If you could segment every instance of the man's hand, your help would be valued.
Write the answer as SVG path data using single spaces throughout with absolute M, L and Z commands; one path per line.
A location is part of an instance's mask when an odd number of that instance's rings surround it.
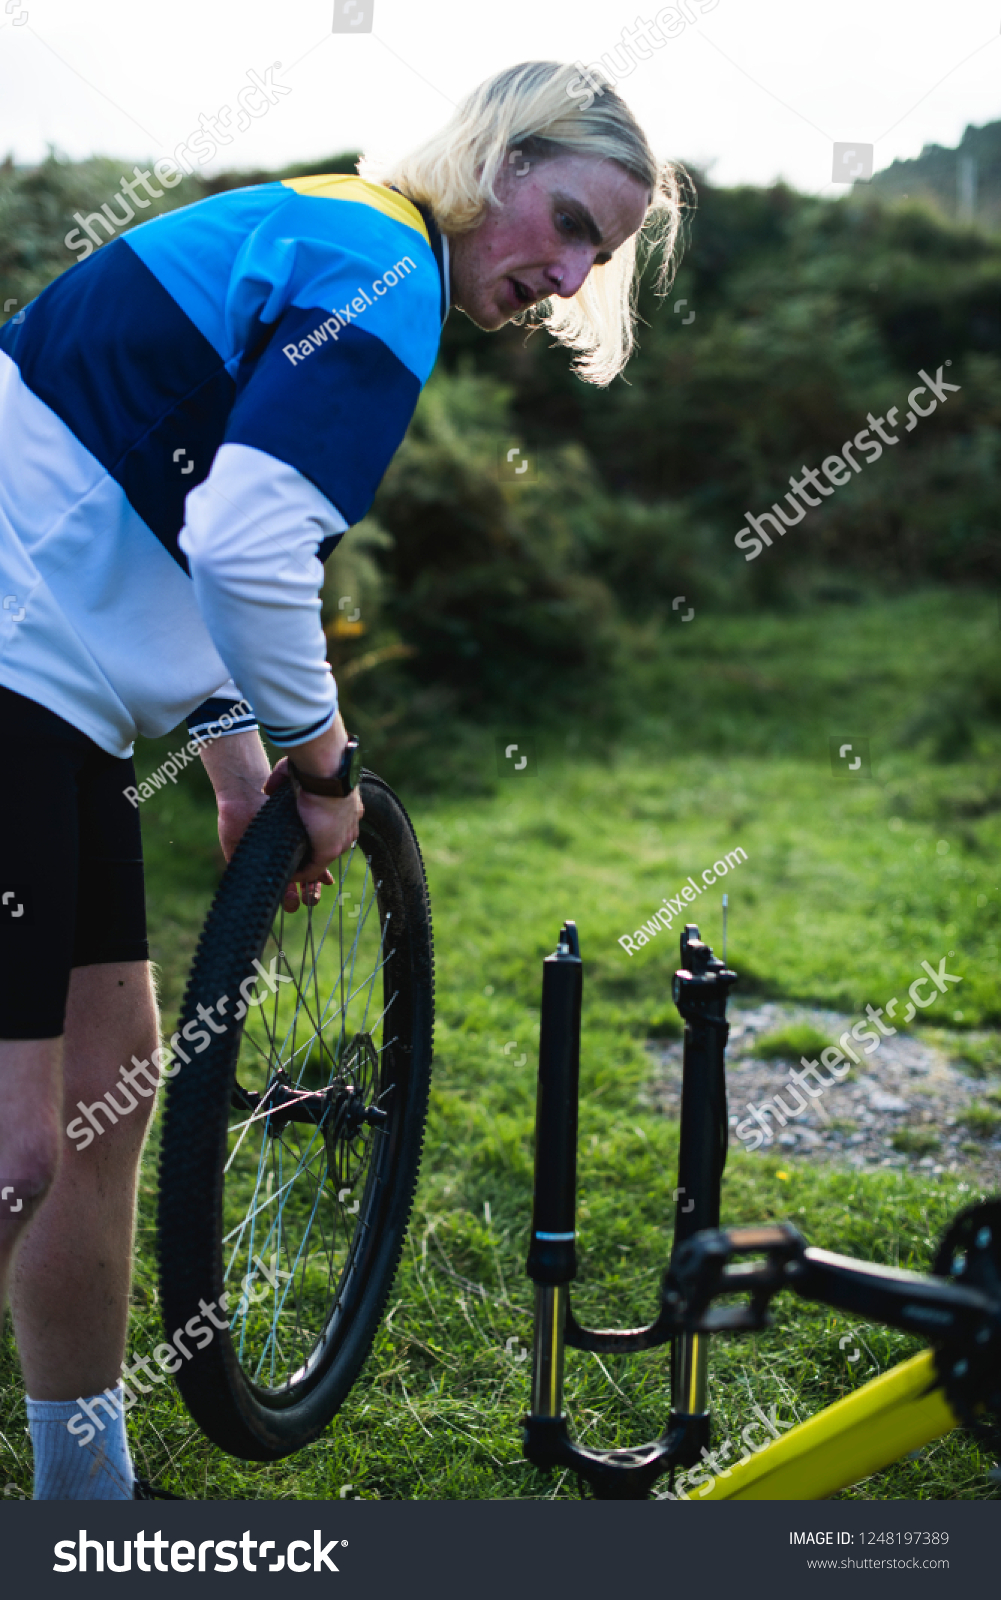
M 220 843 L 227 863 L 257 812 L 287 778 L 287 758 L 280 759 L 272 772 L 258 733 L 235 734 L 216 740 L 202 751 L 202 758 L 216 794 Z M 341 800 L 301 792 L 298 799 L 299 812 L 312 844 L 312 854 L 293 877 L 282 902 L 287 913 L 297 911 L 299 904 L 317 905 L 322 885 L 334 883 L 327 864 L 347 851 L 357 839 L 363 808 L 358 790 Z M 348 737 L 339 713 L 329 731 L 315 739 L 295 747 L 294 758 L 300 770 L 326 777 L 335 773 Z
M 303 904 L 314 905 L 319 902 L 321 885 L 334 883 L 327 865 L 348 850 L 358 837 L 363 808 L 359 792 L 355 790 L 341 800 L 299 792 L 298 809 L 313 846 L 312 854 L 295 875 L 288 888 L 284 904 L 287 912 L 296 909 L 296 885 L 300 884 Z M 339 712 L 327 732 L 294 747 L 292 753 L 296 767 L 301 772 L 323 778 L 335 775 L 348 740 L 348 735 Z M 265 787 L 269 795 L 284 780 L 288 761 L 283 757 L 276 765 Z
M 331 885 L 335 881 L 327 869 L 328 863 L 348 851 L 357 839 L 363 810 L 359 789 L 341 799 L 314 795 L 301 791 L 298 798 L 298 809 L 312 846 L 312 854 L 297 871 L 287 889 L 283 903 L 287 913 L 298 909 L 300 892 L 303 905 L 318 905 L 322 884 Z M 266 794 L 273 794 L 287 778 L 287 758 L 282 758 L 276 765 L 265 785 Z M 319 774 L 327 777 L 337 768 L 335 762 L 330 765 L 330 773 Z M 298 746 L 295 759 L 298 767 Z
M 264 788 L 270 774 L 270 764 L 258 733 L 254 731 L 221 737 L 206 745 L 201 752 L 202 761 L 215 791 L 218 809 L 218 830 L 220 843 L 226 862 L 230 860 L 241 837 L 267 799 Z

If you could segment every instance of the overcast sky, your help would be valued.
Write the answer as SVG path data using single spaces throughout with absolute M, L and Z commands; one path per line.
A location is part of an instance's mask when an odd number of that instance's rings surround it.
M 128 162 L 165 155 L 224 106 L 234 107 L 249 72 L 266 73 L 290 90 L 231 140 L 221 156 L 200 168 L 278 166 L 354 147 L 391 153 L 409 148 L 441 123 L 460 96 L 498 68 L 529 58 L 594 61 L 619 44 L 623 28 L 657 15 L 656 0 L 529 0 L 528 4 L 487 6 L 466 0 L 172 0 L 169 6 L 127 0 L 0 0 L 0 155 L 9 149 L 18 163 L 38 160 L 50 144 L 72 159 L 98 153 Z M 831 184 L 833 141 L 874 145 L 876 170 L 933 142 L 955 144 L 967 125 L 1001 117 L 1001 0 L 693 0 L 686 1 L 692 19 L 619 83 L 659 154 L 709 165 L 716 183 L 788 181 L 807 192 L 844 193 Z M 332 32 L 335 6 L 361 22 L 353 33 Z

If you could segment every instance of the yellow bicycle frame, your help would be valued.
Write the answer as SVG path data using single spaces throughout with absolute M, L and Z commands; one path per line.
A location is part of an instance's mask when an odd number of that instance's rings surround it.
M 712 1487 L 685 1497 L 694 1500 L 819 1500 L 851 1485 L 952 1430 L 959 1422 L 940 1387 L 931 1350 L 925 1350 L 799 1425 L 749 1459 L 714 1480 Z

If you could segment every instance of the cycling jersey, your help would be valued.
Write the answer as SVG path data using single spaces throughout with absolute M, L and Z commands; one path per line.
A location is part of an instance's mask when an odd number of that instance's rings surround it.
M 0 332 L 0 571 L 4 588 L 0 625 L 0 684 L 52 710 L 116 758 L 129 755 L 135 735 L 162 735 L 186 715 L 196 731 L 238 701 L 232 732 L 259 724 L 276 744 L 292 746 L 329 728 L 338 705 L 319 620 L 322 563 L 348 527 L 365 516 L 433 366 L 448 305 L 448 248 L 429 214 L 392 190 L 348 175 L 278 181 L 225 193 L 143 223 L 70 268 Z

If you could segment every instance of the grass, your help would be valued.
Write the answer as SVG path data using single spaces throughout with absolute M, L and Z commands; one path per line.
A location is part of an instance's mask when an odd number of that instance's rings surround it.
M 435 1078 L 422 1179 L 402 1267 L 371 1357 L 340 1415 L 318 1443 L 285 1462 L 258 1468 L 223 1456 L 198 1433 L 169 1384 L 149 1396 L 129 1417 L 138 1468 L 183 1496 L 217 1498 L 471 1498 L 572 1496 L 575 1483 L 533 1471 L 521 1458 L 518 1421 L 527 1404 L 531 1296 L 524 1270 L 531 1203 L 534 1088 L 541 964 L 566 916 L 578 919 L 585 967 L 580 1154 L 580 1277 L 573 1296 L 581 1320 L 625 1326 L 652 1315 L 669 1243 L 678 1128 L 643 1105 L 651 1063 L 643 1041 L 679 1034 L 669 991 L 681 919 L 631 957 L 618 942 L 689 878 L 738 845 L 748 853 L 724 881 L 730 898 L 728 962 L 742 975 L 737 995 L 787 998 L 854 1012 L 906 996 L 926 960 L 962 977 L 913 1021 L 985 1029 L 997 1023 L 999 810 L 985 803 L 984 756 L 944 765 L 890 742 L 877 761 L 875 719 L 847 731 L 874 733 L 874 780 L 860 784 L 833 778 L 827 760 L 827 735 L 838 728 L 818 712 L 811 746 L 793 702 L 784 739 L 756 748 L 710 749 L 721 725 L 706 726 L 703 745 L 663 740 L 661 726 L 637 724 L 603 760 L 566 760 L 548 780 L 522 786 L 484 778 L 480 794 L 448 789 L 416 799 L 398 778 L 425 852 L 435 920 L 438 978 Z M 892 1264 L 927 1270 L 948 1220 L 979 1195 L 957 1176 L 894 1169 L 859 1174 L 731 1149 L 722 1196 L 725 1223 L 786 1217 L 816 1245 Z M 782 1296 L 772 1331 L 713 1340 L 711 1391 L 718 1439 L 737 1436 L 757 1405 L 805 1418 L 918 1348 L 908 1337 Z M 187 964 L 220 868 L 210 796 L 202 773 L 191 769 L 142 808 L 153 944 L 166 1020 L 176 1017 Z M 881 696 L 914 648 L 915 602 L 871 608 L 884 646 L 812 655 L 817 629 L 753 618 L 727 624 L 730 646 L 780 682 L 795 662 L 810 717 L 829 690 L 843 720 L 856 720 L 841 683 L 848 661 L 860 694 Z M 647 1439 L 663 1429 L 669 1404 L 667 1354 L 627 1358 L 568 1357 L 567 1403 L 579 1438 L 611 1445 Z M 989 1498 L 993 1493 L 977 1448 L 957 1432 L 845 1492 L 852 1499 Z M 159 1341 L 154 1242 L 156 1126 L 142 1176 L 130 1352 L 147 1354 Z M 8 1326 L 0 1356 L 0 1422 L 6 1481 L 31 1492 L 21 1384 Z M 940 649 L 950 660 L 958 601 L 947 595 L 937 613 L 928 601 L 916 675 Z M 718 885 L 685 912 L 718 949 L 722 927 Z M 171 740 L 141 746 L 141 769 L 158 766 Z M 492 731 L 482 736 L 483 773 L 496 774 Z M 850 1333 L 863 1358 L 850 1365 L 839 1340 Z
M 970 1040 L 965 1042 L 957 1059 L 961 1065 L 974 1076 L 983 1077 L 1001 1071 L 1001 1055 L 996 1037 L 985 1040 Z
M 831 1045 L 831 1040 L 810 1024 L 790 1024 L 757 1040 L 751 1053 L 755 1058 L 768 1060 L 792 1060 L 819 1053 Z
M 939 1149 L 941 1142 L 939 1136 L 929 1129 L 905 1127 L 897 1130 L 892 1137 L 892 1146 L 895 1151 L 920 1157 L 930 1155 Z
M 961 1123 L 970 1133 L 979 1138 L 986 1139 L 996 1134 L 1001 1125 L 1001 1111 L 987 1104 L 980 1104 L 969 1107 L 960 1118 Z

